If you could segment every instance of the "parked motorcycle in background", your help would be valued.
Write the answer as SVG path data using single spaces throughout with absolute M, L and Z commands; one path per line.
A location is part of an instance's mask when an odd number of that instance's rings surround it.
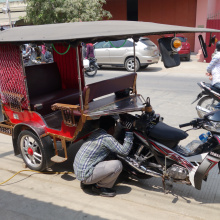
M 192 104 L 199 100 L 199 101 L 197 104 L 196 108 L 198 116 L 201 118 L 206 114 L 212 111 L 219 110 L 214 107 L 220 102 L 220 93 L 219 93 L 211 88 L 211 84 L 210 83 L 200 82 L 201 83 L 197 83 L 200 87 L 202 90 L 202 92 L 198 94 L 198 95 L 195 101 L 192 102 Z
M 129 173 L 141 179 L 153 177 L 158 177 L 162 178 L 163 184 L 165 190 L 165 181 L 182 183 L 193 186 L 200 191 L 202 182 L 207 180 L 209 171 L 220 161 L 220 129 L 219 125 L 220 119 L 220 111 L 215 111 L 208 114 L 202 118 L 198 118 L 188 123 L 180 125 L 180 127 L 192 126 L 192 129 L 206 129 L 208 132 L 199 136 L 199 140 L 194 140 L 185 146 L 181 146 L 179 142 L 188 136 L 187 132 L 170 126 L 162 122 L 162 118 L 153 111 L 150 105 L 150 99 L 148 98 L 145 105 L 146 105 L 145 110 L 141 115 L 135 115 L 125 114 L 119 115 L 120 121 L 115 137 L 120 141 L 123 141 L 123 133 L 125 129 L 133 127 L 134 139 L 132 148 L 128 156 L 116 155 L 122 161 L 124 169 Z
M 83 62 L 84 67 L 85 71 L 85 73 L 88 77 L 92 77 L 96 75 L 97 71 L 99 68 L 99 67 L 96 61 L 98 60 L 95 58 L 90 58 L 88 59 L 84 59 Z

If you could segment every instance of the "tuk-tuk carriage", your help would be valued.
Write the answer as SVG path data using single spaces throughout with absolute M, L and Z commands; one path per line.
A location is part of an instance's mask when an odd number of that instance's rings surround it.
M 81 43 L 95 42 L 105 40 L 116 40 L 130 38 L 134 38 L 134 59 L 135 61 L 135 43 L 141 36 L 196 32 L 220 32 L 212 29 L 184 27 L 144 22 L 122 21 L 99 21 L 95 22 L 81 22 L 32 26 L 18 27 L 7 30 L 0 33 L 0 78 L 1 100 L 2 109 L 1 112 L 0 133 L 12 136 L 12 139 L 15 155 L 21 154 L 24 161 L 30 169 L 41 171 L 49 167 L 54 163 L 64 162 L 67 158 L 67 148 L 70 143 L 76 142 L 89 135 L 90 132 L 94 130 L 96 126 L 94 122 L 102 116 L 109 115 L 115 115 L 138 111 L 146 111 L 145 101 L 143 97 L 137 93 L 136 83 L 137 75 L 134 62 L 134 72 L 114 78 L 86 85 L 84 77 L 84 72 Z M 22 45 L 29 43 L 41 45 L 46 43 L 52 45 L 55 50 L 53 50 L 53 63 L 38 64 L 29 66 L 24 65 L 24 61 L 22 57 Z M 162 38 L 159 41 L 160 48 L 164 63 L 166 67 L 172 67 L 180 64 L 178 55 L 175 51 L 175 47 L 170 46 L 174 39 Z M 61 142 L 65 157 L 59 157 L 57 144 Z M 205 48 L 204 41 L 203 48 Z

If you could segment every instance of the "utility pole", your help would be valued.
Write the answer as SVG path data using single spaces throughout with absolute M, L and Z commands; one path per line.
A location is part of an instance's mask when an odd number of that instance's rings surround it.
M 6 0 L 6 7 L 4 7 L 3 6 L 2 11 L 4 14 L 8 14 L 9 20 L 10 29 L 11 27 L 12 29 L 11 18 L 10 9 L 9 2 L 10 1 Z

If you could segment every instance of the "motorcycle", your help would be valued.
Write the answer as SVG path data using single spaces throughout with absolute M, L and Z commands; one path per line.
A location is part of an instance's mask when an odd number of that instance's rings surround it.
M 88 61 L 89 59 L 89 64 L 86 68 L 85 66 L 85 73 L 88 77 L 92 77 L 96 75 L 97 71 L 99 68 L 98 64 L 96 63 L 97 59 L 95 58 L 89 58 Z
M 192 104 L 199 100 L 199 101 L 196 107 L 198 116 L 201 118 L 206 114 L 212 111 L 216 110 L 215 107 L 220 101 L 220 93 L 217 92 L 217 90 L 215 91 L 211 88 L 211 84 L 210 83 L 200 82 L 201 83 L 197 83 L 200 87 L 202 90 L 202 92 L 198 94 L 198 95 L 195 101 L 192 102 Z
M 193 186 L 194 187 L 199 190 L 201 189 L 202 181 L 207 180 L 209 171 L 220 161 L 220 128 L 219 124 L 220 120 L 220 111 L 217 111 L 207 114 L 202 118 L 198 118 L 188 123 L 179 125 L 180 129 L 187 126 L 193 126 L 186 131 L 172 127 L 164 123 L 162 118 L 152 110 L 149 111 L 149 103 L 150 99 L 148 98 L 145 109 L 141 115 L 135 115 L 135 116 L 128 114 L 119 115 L 120 119 L 120 128 L 115 137 L 123 137 L 122 132 L 125 132 L 125 128 L 129 128 L 133 127 L 133 131 L 134 137 L 133 146 L 128 156 L 116 155 L 122 162 L 125 170 L 138 178 L 145 179 L 153 177 L 158 177 L 162 178 L 164 189 L 168 180 L 168 183 L 178 182 Z M 184 147 L 178 144 L 179 142 L 188 136 L 187 131 L 194 129 L 200 129 L 202 128 L 208 130 L 210 134 L 205 142 L 200 141 L 192 142 L 191 147 Z

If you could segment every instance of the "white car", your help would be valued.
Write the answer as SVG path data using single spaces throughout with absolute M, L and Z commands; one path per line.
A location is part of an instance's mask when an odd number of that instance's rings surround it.
M 97 60 L 98 65 L 100 66 L 104 65 L 108 65 L 124 67 L 129 71 L 134 71 L 134 67 L 133 46 L 133 39 L 128 38 L 130 39 L 125 40 L 111 41 L 105 41 L 99 42 L 94 45 L 95 51 L 95 56 Z M 143 37 L 145 38 L 140 38 L 138 42 L 136 44 L 135 42 L 136 64 L 136 71 L 137 71 L 141 68 L 145 68 L 149 65 L 151 64 L 158 63 L 160 57 L 158 48 L 149 38 Z

